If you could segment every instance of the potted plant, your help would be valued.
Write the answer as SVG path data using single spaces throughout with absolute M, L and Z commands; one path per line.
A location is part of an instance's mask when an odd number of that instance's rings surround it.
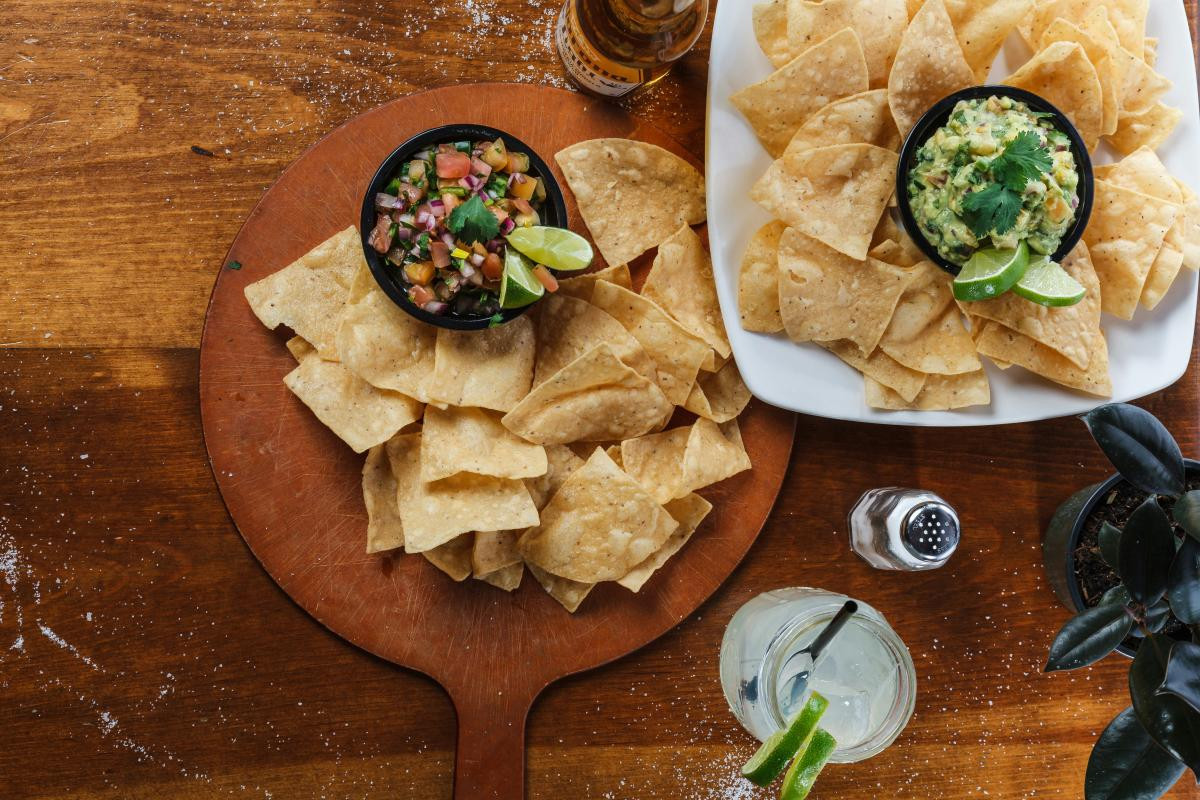
M 1200 777 L 1200 462 L 1184 460 L 1177 444 L 1165 427 L 1148 411 L 1126 404 L 1109 404 L 1081 417 L 1118 474 L 1101 484 L 1085 487 L 1066 501 L 1054 515 L 1044 541 L 1044 557 L 1050 581 L 1061 598 L 1078 613 L 1058 633 L 1050 649 L 1046 672 L 1088 666 L 1116 650 L 1133 656 L 1128 683 L 1133 704 L 1120 713 L 1101 734 L 1090 756 L 1085 779 L 1085 800 L 1141 800 L 1162 796 L 1188 768 Z

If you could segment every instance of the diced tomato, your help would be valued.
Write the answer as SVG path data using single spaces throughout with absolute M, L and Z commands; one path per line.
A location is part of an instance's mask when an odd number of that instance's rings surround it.
M 509 217 L 509 214 L 498 205 L 495 205 L 487 207 L 502 225 Z
M 415 262 L 405 265 L 404 270 L 406 275 L 410 281 L 418 286 L 424 286 L 429 284 L 432 280 L 435 273 L 435 269 L 432 262 Z
M 479 158 L 472 158 L 472 169 L 475 174 L 486 178 L 491 175 L 493 168 L 491 165 Z
M 484 262 L 481 268 L 485 277 L 491 280 L 498 280 L 502 277 L 503 267 L 499 254 L 489 253 L 485 258 Z
M 451 263 L 450 250 L 448 246 L 442 241 L 432 241 L 429 247 L 432 260 L 434 266 L 439 269 L 444 269 L 449 267 Z
M 533 195 L 536 189 L 536 181 L 526 175 L 519 173 L 515 173 L 512 177 L 509 187 L 509 194 L 514 199 L 518 198 L 528 201 Z
M 409 295 L 414 304 L 422 308 L 426 303 L 436 300 L 434 293 L 423 286 L 414 286 L 409 289 Z
M 471 157 L 465 153 L 454 151 L 452 152 L 440 152 L 436 154 L 436 168 L 438 177 L 448 179 L 459 179 L 471 174 Z
M 535 277 L 540 281 L 547 291 L 552 293 L 557 291 L 559 287 L 559 283 L 556 279 L 545 266 L 540 264 L 535 266 L 532 271 Z

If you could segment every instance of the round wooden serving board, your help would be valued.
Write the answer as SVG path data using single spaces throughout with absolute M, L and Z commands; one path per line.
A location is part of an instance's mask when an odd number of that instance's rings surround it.
M 614 584 L 599 585 L 575 615 L 568 614 L 527 574 L 522 586 L 511 595 L 472 579 L 456 584 L 419 556 L 367 555 L 360 472 L 363 460 L 326 429 L 285 387 L 281 378 L 295 366 L 284 345 L 288 332 L 265 330 L 242 296 L 246 285 L 280 269 L 358 218 L 361 195 L 376 167 L 397 144 L 428 127 L 453 122 L 485 123 L 513 133 L 553 163 L 553 153 L 574 142 L 599 137 L 635 138 L 656 144 L 700 165 L 671 138 L 613 106 L 564 90 L 508 84 L 454 86 L 401 98 L 351 120 L 312 147 L 280 176 L 254 209 L 231 246 L 226 263 L 241 262 L 241 269 L 222 268 L 212 294 L 201 345 L 200 397 L 204 434 L 214 476 L 235 525 L 262 566 L 295 602 L 333 632 L 386 660 L 424 673 L 440 683 L 452 697 L 459 723 L 455 797 L 516 799 L 523 797 L 524 725 L 532 701 L 551 681 L 610 661 L 643 646 L 681 622 L 718 588 L 750 548 L 776 499 L 789 460 L 796 417 L 754 401 L 740 421 L 753 469 L 703 492 L 715 508 L 687 546 L 636 595 Z M 585 230 L 568 191 L 571 227 Z

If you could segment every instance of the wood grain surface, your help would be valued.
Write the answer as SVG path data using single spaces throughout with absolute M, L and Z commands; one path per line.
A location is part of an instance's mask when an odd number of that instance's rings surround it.
M 5 0 L 0 6 L 0 725 L 0 796 L 7 798 L 445 798 L 450 796 L 456 724 L 450 700 L 433 682 L 348 646 L 294 606 L 257 564 L 234 531 L 206 465 L 198 413 L 198 345 L 205 303 L 225 250 L 252 206 L 285 166 L 336 125 L 389 99 L 425 88 L 486 79 L 565 85 L 552 45 L 553 0 L 271 0 Z M 753 746 L 726 709 L 716 678 L 716 651 L 725 623 L 738 606 L 763 589 L 811 584 L 857 596 L 883 610 L 913 651 L 920 681 L 916 717 L 894 746 L 868 763 L 828 769 L 814 797 L 1079 798 L 1090 744 L 1124 705 L 1125 663 L 1115 658 L 1073 674 L 1040 675 L 1047 643 L 1068 614 L 1055 601 L 1039 565 L 1040 531 L 1059 500 L 1106 469 L 1079 422 L 1062 420 L 995 430 L 891 429 L 801 418 L 792 463 L 779 504 L 758 543 L 730 581 L 685 624 L 630 658 L 554 685 L 535 706 L 527 724 L 529 797 L 763 799 L 735 776 Z M 943 493 L 962 513 L 965 543 L 948 568 L 918 576 L 872 571 L 848 552 L 844 514 L 863 489 L 886 484 L 918 485 Z M 661 86 L 623 103 L 700 154 L 702 147 L 707 37 Z M 1143 404 L 1166 419 L 1189 454 L 1200 452 L 1200 399 L 1195 361 L 1183 380 Z M 1185 781 L 1170 797 L 1200 797 Z

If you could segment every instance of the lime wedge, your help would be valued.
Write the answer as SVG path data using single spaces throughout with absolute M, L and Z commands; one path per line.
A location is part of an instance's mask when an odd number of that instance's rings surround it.
M 1031 260 L 1024 275 L 1012 288 L 1013 292 L 1026 299 L 1045 306 L 1058 307 L 1074 305 L 1081 301 L 1086 294 L 1086 289 L 1066 272 L 1059 264 L 1043 255 Z
M 828 700 L 814 691 L 804 706 L 787 727 L 773 734 L 763 743 L 755 754 L 742 768 L 742 776 L 761 787 L 768 786 L 785 768 L 792 758 L 807 745 L 828 705 Z
M 510 245 L 536 262 L 555 270 L 564 271 L 575 271 L 587 268 L 593 260 L 593 250 L 587 240 L 572 231 L 560 228 L 541 226 L 518 227 L 506 237 Z
M 818 729 L 812 736 L 807 748 L 792 764 L 785 775 L 780 795 L 780 800 L 803 800 L 808 796 L 820 773 L 837 747 L 837 743 L 833 736 L 823 729 Z
M 1022 278 L 1029 263 L 1028 246 L 1022 241 L 1016 249 L 1005 249 L 987 248 L 974 253 L 951 284 L 955 298 L 964 301 L 977 301 L 996 297 L 1007 291 Z
M 506 248 L 499 299 L 501 308 L 508 309 L 520 308 L 534 303 L 544 295 L 545 287 L 532 272 L 533 264 L 513 248 Z

